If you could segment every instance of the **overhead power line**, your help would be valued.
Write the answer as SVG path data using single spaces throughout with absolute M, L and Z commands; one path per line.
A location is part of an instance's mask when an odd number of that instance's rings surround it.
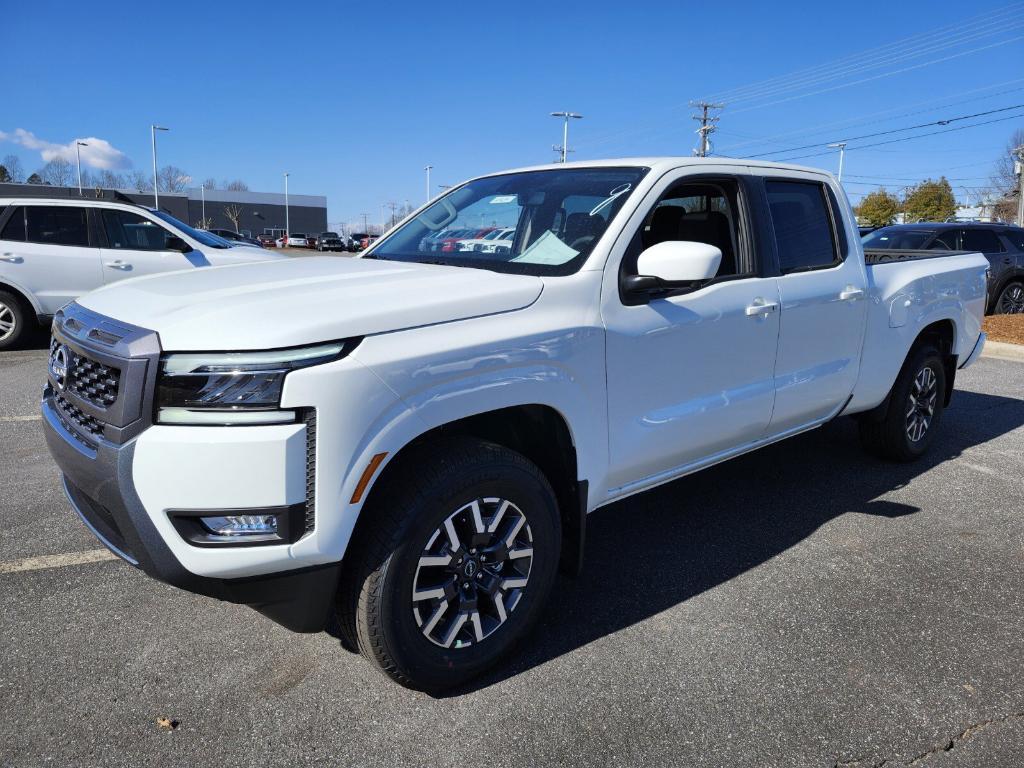
M 851 148 L 857 150 L 913 140 L 930 136 L 959 131 L 1020 118 L 1024 118 L 1024 113 L 1017 114 L 963 126 L 920 134 L 863 145 Z M 781 160 L 786 162 L 799 159 L 804 159 L 822 156 L 832 152 L 826 151 L 801 156 L 782 158 Z
M 745 156 L 746 159 L 754 159 L 777 154 L 782 154 L 825 146 L 830 143 L 850 142 L 854 141 L 929 127 L 957 122 L 983 116 L 1024 108 L 1024 103 L 1014 105 L 976 113 L 948 118 L 901 128 L 855 136 L 850 136 L 836 139 L 831 142 L 821 142 Z

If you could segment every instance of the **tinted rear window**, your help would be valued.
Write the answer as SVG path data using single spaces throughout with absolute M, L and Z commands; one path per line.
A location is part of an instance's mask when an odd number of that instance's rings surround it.
M 862 239 L 864 249 L 919 249 L 924 248 L 926 242 L 935 234 L 935 230 L 930 230 L 890 228 L 882 228 L 871 233 Z
M 89 246 L 87 209 L 67 206 L 26 206 L 26 241 L 35 243 L 70 246 Z
M 783 273 L 829 266 L 838 262 L 831 218 L 822 185 L 810 182 L 769 181 L 765 184 L 774 228 L 780 266 Z
M 1002 252 L 1004 249 L 999 239 L 993 231 L 986 229 L 966 229 L 963 233 L 963 249 L 970 251 L 979 251 L 985 253 L 991 253 Z
M 13 211 L 11 215 L 0 234 L 0 240 L 24 242 L 26 237 L 25 226 L 24 207 L 16 207 Z

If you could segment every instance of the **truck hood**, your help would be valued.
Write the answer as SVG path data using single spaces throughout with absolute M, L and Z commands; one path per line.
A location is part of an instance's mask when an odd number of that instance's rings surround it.
M 308 257 L 199 269 L 137 278 L 116 283 L 77 299 L 80 305 L 126 323 L 157 331 L 164 350 L 191 351 L 270 349 L 379 333 L 517 310 L 533 303 L 544 289 L 538 277 L 497 273 L 478 269 L 338 257 Z

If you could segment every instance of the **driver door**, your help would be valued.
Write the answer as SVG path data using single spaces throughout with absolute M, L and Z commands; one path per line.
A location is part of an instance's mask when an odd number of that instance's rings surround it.
M 167 247 L 167 241 L 176 235 L 157 223 L 137 213 L 116 209 L 100 209 L 99 214 L 106 237 L 106 242 L 100 250 L 104 282 L 108 284 L 126 278 L 190 268 L 193 264 L 186 255 Z
M 607 337 L 607 367 L 609 442 L 612 470 L 609 477 L 609 495 L 622 495 L 707 463 L 764 436 L 771 419 L 775 394 L 774 371 L 780 324 L 780 303 L 776 278 L 763 277 L 751 225 L 753 190 L 747 187 L 739 170 L 724 166 L 698 176 L 681 172 L 659 184 L 629 224 L 636 230 L 619 263 L 612 254 L 606 272 L 602 311 Z M 642 250 L 666 239 L 708 242 L 724 252 L 718 275 L 702 287 L 639 300 L 621 295 L 620 276 L 636 273 L 636 259 Z

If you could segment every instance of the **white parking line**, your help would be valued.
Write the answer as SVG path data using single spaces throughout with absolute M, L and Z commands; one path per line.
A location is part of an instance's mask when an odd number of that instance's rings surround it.
M 11 422 L 23 422 L 39 420 L 41 419 L 41 414 L 32 414 L 34 415 L 14 416 L 0 416 L 0 423 Z
M 71 553 L 33 557 L 4 562 L 0 562 L 0 574 L 64 567 L 117 559 L 116 555 L 105 548 Z

